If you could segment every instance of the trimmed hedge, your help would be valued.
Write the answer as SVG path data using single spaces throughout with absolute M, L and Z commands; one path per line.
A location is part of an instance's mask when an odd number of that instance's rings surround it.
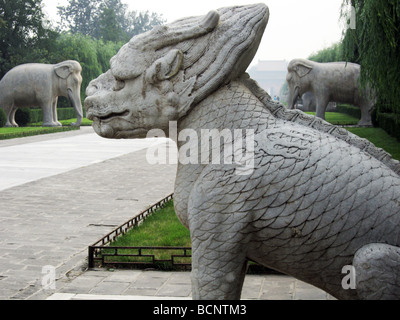
M 397 115 L 392 113 L 379 113 L 378 111 L 377 115 L 377 119 L 379 126 L 392 136 L 400 140 L 400 116 Z
M 18 125 L 22 127 L 30 124 L 39 123 L 43 121 L 43 113 L 42 109 L 19 108 L 16 113 L 15 119 Z M 72 119 L 78 117 L 74 108 L 57 108 L 58 120 L 67 120 Z M 6 122 L 6 116 L 4 110 L 0 108 L 0 127 L 4 126 Z
M 57 108 L 58 121 L 59 120 L 66 120 L 78 117 L 74 108 Z M 28 123 L 35 123 L 42 122 L 43 120 L 43 111 L 40 109 L 30 109 L 31 113 L 30 111 L 31 121 Z
M 7 117 L 3 109 L 1 107 L 0 109 L 0 128 L 3 127 L 4 127 L 4 124 L 5 126 L 7 119 L 6 121 Z
M 342 104 L 338 104 L 337 107 L 337 112 L 347 114 L 356 118 L 361 119 L 361 110 L 360 108 L 349 105 Z
M 79 130 L 79 127 L 47 127 L 45 128 L 36 128 L 36 130 L 15 130 L 15 132 L 0 133 L 0 140 L 4 140 L 32 136 L 43 134 L 46 134 L 55 133 L 68 131 Z M 13 128 L 16 129 L 25 129 L 23 128 Z
M 24 127 L 28 125 L 31 121 L 31 117 L 30 108 L 19 108 L 16 112 L 15 116 L 15 120 L 18 125 L 22 127 Z

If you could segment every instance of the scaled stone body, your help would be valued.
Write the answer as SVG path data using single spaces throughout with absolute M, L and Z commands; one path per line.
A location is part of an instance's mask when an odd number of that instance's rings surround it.
M 67 97 L 77 112 L 77 123 L 72 125 L 80 126 L 83 115 L 80 93 L 82 80 L 81 73 L 82 69 L 80 64 L 75 61 L 65 61 L 56 65 L 44 64 L 26 64 L 15 67 L 4 76 L 0 82 L 0 105 L 5 111 L 7 118 L 6 127 L 17 127 L 15 120 L 15 114 L 18 108 L 25 107 L 38 107 L 42 109 L 43 113 L 43 126 L 52 127 L 61 126 L 57 116 L 57 102 L 59 96 Z
M 374 298 L 388 298 L 382 292 L 390 291 L 393 297 L 400 298 L 400 287 L 392 282 L 377 281 L 378 288 L 364 276 L 362 268 L 356 267 L 361 280 L 356 290 L 346 290 L 342 287 L 343 267 L 353 264 L 353 258 L 373 243 L 386 254 L 378 256 L 372 267 L 378 270 L 388 270 L 391 278 L 399 276 L 400 216 L 400 165 L 389 154 L 343 129 L 333 126 L 322 120 L 272 102 L 270 98 L 245 72 L 256 51 L 269 18 L 268 8 L 262 4 L 258 5 L 226 8 L 213 11 L 206 17 L 184 19 L 134 38 L 112 59 L 111 70 L 92 82 L 87 89 L 88 98 L 85 102 L 88 117 L 94 121 L 94 128 L 99 135 L 109 138 L 144 138 L 149 129 L 163 129 L 167 134 L 170 121 L 178 121 L 178 131 L 193 130 L 200 136 L 205 129 L 253 134 L 254 147 L 242 146 L 241 151 L 253 151 L 254 169 L 243 175 L 240 163 L 206 164 L 201 157 L 201 148 L 195 140 L 179 141 L 178 147 L 198 151 L 198 163 L 179 164 L 174 197 L 176 212 L 182 222 L 191 232 L 193 251 L 192 269 L 193 295 L 195 299 L 239 299 L 248 259 L 290 275 L 321 288 L 339 299 L 362 299 L 371 297 L 371 290 L 380 289 L 381 294 Z M 380 256 L 391 256 L 390 264 L 398 268 L 385 267 L 388 260 Z
M 310 92 L 314 95 L 316 104 L 316 116 L 325 120 L 325 113 L 330 102 L 343 103 L 351 104 L 360 107 L 361 111 L 361 119 L 358 125 L 368 126 L 372 125 L 371 116 L 375 102 L 369 90 L 362 88 L 359 82 L 360 74 L 360 65 L 343 62 L 319 63 L 303 59 L 294 59 L 289 63 L 288 68 L 287 82 L 289 86 L 288 103 L 289 110 L 293 108 L 298 97 L 301 97 L 304 93 Z

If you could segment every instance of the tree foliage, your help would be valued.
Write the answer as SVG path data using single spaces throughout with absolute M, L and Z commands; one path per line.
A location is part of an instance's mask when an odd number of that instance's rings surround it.
M 94 36 L 96 24 L 98 19 L 97 15 L 99 3 L 99 1 L 87 0 L 70 0 L 68 5 L 64 7 L 57 7 L 59 15 L 61 18 L 61 26 L 63 30 L 67 30 L 73 33 L 79 33 L 90 36 Z
M 155 13 L 143 12 L 129 11 L 127 5 L 122 3 L 121 0 L 70 0 L 68 5 L 58 7 L 59 14 L 62 18 L 61 29 L 69 31 L 73 33 L 78 33 L 107 41 L 119 42 L 120 41 L 126 42 L 133 36 L 151 29 L 155 26 L 166 22 L 161 16 Z
M 49 46 L 56 36 L 56 33 L 44 27 L 46 25 L 44 15 L 42 9 L 42 0 L 0 0 L 0 78 L 2 78 L 7 71 L 16 65 L 34 60 L 42 62 L 47 60 L 49 52 Z
M 101 40 L 97 40 L 90 37 L 79 34 L 64 33 L 59 35 L 54 44 L 54 49 L 51 54 L 49 61 L 49 63 L 56 63 L 67 60 L 74 60 L 79 61 L 82 67 L 82 76 L 83 80 L 82 84 L 82 88 L 86 88 L 91 80 L 96 78 L 110 68 L 109 61 L 116 53 L 123 43 L 104 42 Z M 84 95 L 84 90 L 82 90 L 82 98 Z
M 377 93 L 379 104 L 379 111 L 400 114 L 400 45 L 400 0 L 344 0 L 342 8 L 342 16 L 346 18 L 349 6 L 355 8 L 356 18 L 356 29 L 347 29 L 344 34 L 343 43 L 344 53 L 347 60 L 358 62 L 361 66 L 361 79 L 363 84 L 370 83 Z
M 317 62 L 325 63 L 328 62 L 332 62 L 343 61 L 344 57 L 342 44 L 339 42 L 340 43 L 336 43 L 329 47 L 312 54 L 308 59 Z
M 148 30 L 154 26 L 163 22 L 158 14 L 129 12 L 126 5 L 119 0 L 70 0 L 68 6 L 58 8 L 64 20 L 62 25 L 55 28 L 47 21 L 42 10 L 43 6 L 42 0 L 0 0 L 0 80 L 11 68 L 24 63 L 43 63 L 54 64 L 67 60 L 77 60 L 82 66 L 82 75 L 83 79 L 81 95 L 84 100 L 85 89 L 91 81 L 110 68 L 110 59 L 117 53 L 121 46 L 129 40 L 132 36 Z M 66 23 L 65 19 L 70 22 Z

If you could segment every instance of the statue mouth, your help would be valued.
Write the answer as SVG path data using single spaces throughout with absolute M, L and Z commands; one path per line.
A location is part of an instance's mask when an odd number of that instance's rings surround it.
M 97 112 L 93 112 L 95 111 L 91 108 L 87 108 L 87 118 L 90 120 L 94 121 L 96 120 L 100 122 L 110 122 L 112 119 L 117 118 L 123 118 L 129 116 L 129 112 L 128 110 L 117 112 L 119 111 L 115 112 L 116 111 L 106 113 L 102 112 L 103 113 Z
M 107 115 L 101 115 L 103 116 L 97 115 L 99 116 L 94 116 L 94 118 L 98 118 L 101 122 L 108 122 L 115 118 L 120 117 L 125 117 L 129 116 L 129 111 L 123 111 L 121 112 L 113 112 Z

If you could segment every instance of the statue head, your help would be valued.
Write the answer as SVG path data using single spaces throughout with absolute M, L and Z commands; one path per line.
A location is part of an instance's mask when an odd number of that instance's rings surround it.
M 244 73 L 256 53 L 269 18 L 269 9 L 263 4 L 218 9 L 202 17 L 193 17 L 182 19 L 168 25 L 157 27 L 150 31 L 132 38 L 111 60 L 111 69 L 89 84 L 85 103 L 88 118 L 94 121 L 94 129 L 100 135 L 107 138 L 144 138 L 150 129 L 167 130 L 170 121 L 175 121 L 187 115 L 193 107 L 220 87 Z

